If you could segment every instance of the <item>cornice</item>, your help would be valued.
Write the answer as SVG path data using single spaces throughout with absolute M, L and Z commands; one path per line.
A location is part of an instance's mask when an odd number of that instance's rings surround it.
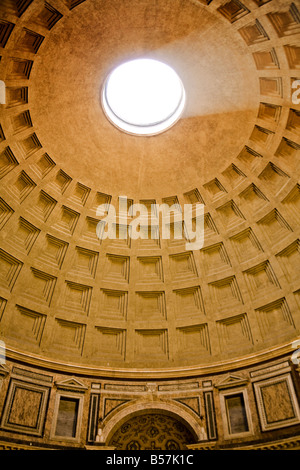
M 135 368 L 120 368 L 116 367 L 107 368 L 90 365 L 64 362 L 14 349 L 8 346 L 6 350 L 6 357 L 11 360 L 21 362 L 29 366 L 33 366 L 45 369 L 77 375 L 112 378 L 117 379 L 139 380 L 148 379 L 176 379 L 224 373 L 242 368 L 254 366 L 266 361 L 273 360 L 292 353 L 292 342 L 288 342 L 272 348 L 235 359 L 217 362 L 210 364 L 201 364 L 193 366 L 170 368 L 143 368 L 139 369 Z

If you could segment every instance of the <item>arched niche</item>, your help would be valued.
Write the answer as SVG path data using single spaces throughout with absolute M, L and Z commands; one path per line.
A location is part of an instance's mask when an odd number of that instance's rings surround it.
M 108 421 L 103 423 L 102 440 L 107 445 L 112 446 L 116 446 L 116 442 L 123 432 L 124 438 L 118 441 L 125 445 L 125 446 L 131 442 L 130 450 L 138 449 L 139 446 L 149 449 L 159 447 L 158 438 L 162 447 L 169 441 L 168 446 L 163 448 L 166 450 L 170 450 L 184 446 L 184 443 L 191 444 L 203 439 L 205 434 L 200 418 L 198 419 L 178 405 L 168 403 L 152 402 L 130 405 L 118 412 Z M 162 435 L 166 425 L 168 428 L 168 436 L 164 440 Z M 124 435 L 131 429 L 131 435 Z M 133 445 L 136 440 L 139 444 Z M 180 445 L 175 446 L 174 442 Z M 181 434 L 181 439 L 177 436 Z M 140 441 L 144 441 L 142 446 Z

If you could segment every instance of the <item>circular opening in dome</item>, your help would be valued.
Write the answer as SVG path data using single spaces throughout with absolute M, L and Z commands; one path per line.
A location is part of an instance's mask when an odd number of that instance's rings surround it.
M 102 92 L 102 104 L 106 115 L 113 124 L 125 132 L 138 135 L 152 135 L 160 133 L 174 125 L 180 117 L 183 111 L 185 103 L 185 93 L 183 85 L 177 73 L 168 65 L 159 61 L 151 59 L 138 59 L 124 63 L 113 70 L 106 80 Z

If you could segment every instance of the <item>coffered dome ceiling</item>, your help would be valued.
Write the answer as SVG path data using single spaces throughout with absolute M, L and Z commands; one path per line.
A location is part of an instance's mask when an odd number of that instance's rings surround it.
M 48 366 L 66 368 L 68 363 L 101 374 L 188 374 L 195 370 L 249 362 L 256 356 L 267 357 L 289 348 L 291 342 L 299 336 L 300 321 L 299 220 L 300 199 L 299 170 L 300 127 L 299 106 L 292 98 L 292 83 L 300 78 L 300 7 L 298 2 L 251 0 L 240 1 L 196 0 L 92 0 L 79 1 L 65 0 L 4 0 L 0 6 L 0 78 L 6 84 L 6 105 L 0 105 L 0 160 L 1 164 L 0 223 L 0 269 L 1 281 L 0 331 L 9 355 Z M 171 65 L 179 75 L 186 89 L 187 103 L 182 118 L 168 131 L 151 137 L 133 136 L 120 131 L 107 120 L 101 106 L 101 88 L 109 73 L 120 63 L 141 57 L 154 58 Z M 119 196 L 126 196 L 133 202 L 158 203 L 204 203 L 204 245 L 200 250 L 186 251 L 185 240 L 99 240 L 95 231 L 100 218 L 96 213 L 98 204 L 107 203 L 117 206 Z

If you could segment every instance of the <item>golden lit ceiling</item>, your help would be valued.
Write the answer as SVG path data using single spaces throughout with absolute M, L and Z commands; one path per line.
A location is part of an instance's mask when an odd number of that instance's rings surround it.
M 299 336 L 300 321 L 299 222 L 300 196 L 299 175 L 300 121 L 298 104 L 292 100 L 292 83 L 300 77 L 300 6 L 298 1 L 220 0 L 142 0 L 28 1 L 6 0 L 0 4 L 0 79 L 6 83 L 6 105 L 0 105 L 0 160 L 1 164 L 0 267 L 1 282 L 0 333 L 11 355 L 46 364 L 71 363 L 93 370 L 118 374 L 150 370 L 182 374 L 195 368 L 223 365 L 227 361 L 250 360 L 257 354 L 267 357 Z M 187 104 L 183 117 L 167 132 L 151 137 L 137 137 L 120 132 L 106 118 L 100 104 L 101 88 L 108 74 L 120 63 L 140 57 L 159 59 L 172 66 L 181 77 L 187 93 Z M 119 196 L 126 196 L 134 202 L 179 203 L 205 204 L 205 244 L 201 250 L 186 251 L 184 240 L 99 240 L 96 235 L 97 205 L 110 202 L 117 206 Z

